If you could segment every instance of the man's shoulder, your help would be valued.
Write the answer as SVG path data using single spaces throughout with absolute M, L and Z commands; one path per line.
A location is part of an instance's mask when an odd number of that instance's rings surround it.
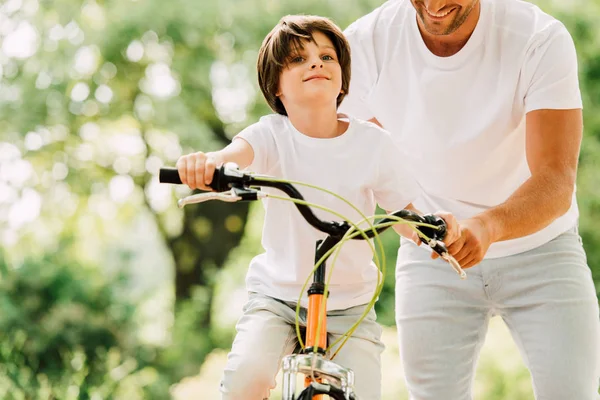
M 492 5 L 492 21 L 491 28 L 500 38 L 516 44 L 522 43 L 525 46 L 548 38 L 555 34 L 566 31 L 564 25 L 556 18 L 545 12 L 538 6 L 527 1 L 517 0 L 488 0 Z

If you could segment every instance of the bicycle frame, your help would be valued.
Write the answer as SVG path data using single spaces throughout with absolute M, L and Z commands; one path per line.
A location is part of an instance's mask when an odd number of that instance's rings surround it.
M 333 397 L 342 400 L 354 399 L 354 373 L 349 369 L 343 367 L 325 358 L 325 353 L 327 345 L 327 319 L 326 312 L 319 326 L 320 311 L 326 308 L 327 296 L 325 292 L 326 258 L 316 269 L 313 276 L 313 282 L 307 292 L 308 298 L 306 336 L 305 340 L 306 345 L 304 354 L 295 354 L 284 357 L 282 364 L 283 383 L 282 394 L 282 400 L 301 400 L 304 392 L 309 399 L 323 399 L 322 395 L 315 395 L 311 393 L 311 389 L 316 392 L 322 392 L 331 391 L 331 387 L 321 384 L 323 379 L 330 382 L 343 393 L 343 397 Z M 329 235 L 325 240 L 317 242 L 315 257 L 315 264 L 340 241 L 341 237 Z M 305 376 L 304 384 L 305 390 L 296 398 L 297 373 Z M 316 345 L 317 351 L 314 350 Z

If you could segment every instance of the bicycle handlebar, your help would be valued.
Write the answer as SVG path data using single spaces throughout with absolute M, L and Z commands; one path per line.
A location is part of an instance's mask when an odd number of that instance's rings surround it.
M 266 176 L 262 176 L 243 172 L 233 163 L 226 163 L 214 171 L 213 180 L 208 186 L 218 193 L 208 192 L 192 196 L 188 201 L 180 201 L 180 207 L 186 204 L 215 199 L 226 201 L 250 201 L 260 199 L 260 191 L 250 187 L 272 187 L 282 191 L 292 198 L 300 200 L 304 200 L 303 196 L 292 184 L 285 182 L 265 180 Z M 415 227 L 425 236 L 421 239 L 444 259 L 449 262 L 462 279 L 466 276 L 458 264 L 449 253 L 445 245 L 442 241 L 446 234 L 446 223 L 441 217 L 431 214 L 423 215 L 407 210 L 399 210 L 389 215 L 422 224 L 427 224 L 435 227 L 423 226 Z M 316 216 L 310 207 L 299 203 L 295 203 L 296 207 L 309 224 L 320 231 L 337 238 L 341 238 L 351 227 L 347 222 L 323 221 Z M 177 168 L 160 168 L 159 179 L 160 183 L 182 184 Z M 388 229 L 390 225 L 383 225 L 396 220 L 392 216 L 381 220 L 370 229 L 364 231 L 366 236 L 370 239 Z M 364 239 L 363 235 L 356 235 L 353 239 Z
M 213 180 L 208 186 L 212 188 L 214 191 L 221 192 L 227 191 L 235 185 L 246 185 L 253 180 L 251 174 L 244 173 L 233 163 L 225 163 L 214 171 Z M 159 172 L 159 182 L 173 184 L 182 184 L 177 168 L 162 167 Z
M 238 199 L 234 197 L 229 201 L 250 200 L 255 200 L 259 197 L 245 198 L 239 195 L 247 191 L 249 186 L 273 187 L 282 191 L 292 198 L 304 200 L 300 192 L 291 184 L 283 182 L 276 182 L 264 181 L 255 175 L 244 173 L 231 165 L 226 164 L 215 170 L 213 180 L 209 187 L 218 192 L 224 192 L 235 188 L 234 193 L 242 198 Z M 437 229 L 428 227 L 420 227 L 419 229 L 425 236 L 439 240 L 444 239 L 446 232 L 446 225 L 443 219 L 432 214 L 423 216 L 408 210 L 399 210 L 391 215 L 413 222 L 429 224 L 439 227 Z M 335 222 L 328 222 L 320 220 L 308 206 L 296 203 L 297 207 L 305 219 L 315 228 L 325 233 L 333 235 L 343 235 L 349 226 Z M 160 168 L 159 181 L 163 183 L 182 184 L 177 168 Z M 394 218 L 386 218 L 380 221 L 377 225 L 393 222 Z M 386 230 L 389 226 L 374 227 L 378 234 Z M 371 229 L 365 232 L 369 238 L 375 237 L 375 232 Z M 214 194 L 206 198 L 223 200 Z M 356 239 L 364 239 L 357 235 Z M 254 190 L 248 193 L 255 193 Z

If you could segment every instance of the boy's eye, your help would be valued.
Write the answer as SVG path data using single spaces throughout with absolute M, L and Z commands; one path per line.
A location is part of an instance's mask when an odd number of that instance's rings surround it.
M 299 63 L 303 61 L 305 59 L 301 56 L 295 56 L 290 59 L 290 62 L 295 63 Z
M 324 60 L 328 60 L 326 61 L 333 60 L 335 59 L 331 56 L 329 55 L 325 55 L 321 58 Z

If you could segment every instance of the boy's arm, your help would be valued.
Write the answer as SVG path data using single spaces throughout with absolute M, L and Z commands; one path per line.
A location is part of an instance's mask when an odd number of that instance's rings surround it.
M 420 245 L 421 241 L 417 233 L 407 224 L 394 224 L 392 227 L 399 235 L 413 241 L 418 245 Z M 422 216 L 422 213 L 414 207 L 412 203 L 411 203 L 404 208 L 417 213 Z M 394 211 L 385 210 L 389 214 Z
M 212 158 L 217 166 L 228 162 L 232 162 L 238 165 L 242 169 L 246 168 L 253 162 L 254 156 L 254 152 L 252 146 L 247 141 L 242 138 L 236 138 L 227 146 L 220 151 L 206 153 L 207 158 Z

